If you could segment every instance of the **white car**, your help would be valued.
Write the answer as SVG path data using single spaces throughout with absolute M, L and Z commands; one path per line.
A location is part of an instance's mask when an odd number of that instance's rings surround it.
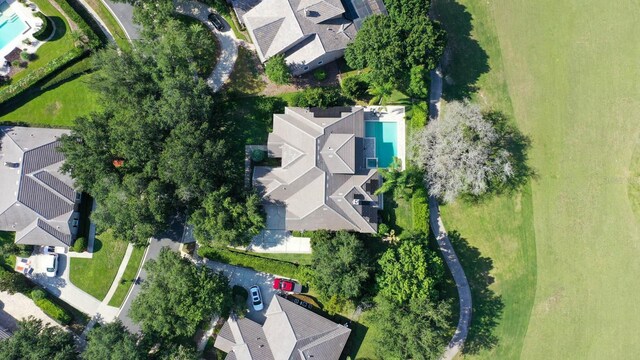
M 260 290 L 258 286 L 256 285 L 255 285 L 250 288 L 250 292 L 252 303 L 252 305 L 255 311 L 259 311 L 263 310 L 264 307 Z
M 45 257 L 44 261 L 46 272 L 46 276 L 51 277 L 56 277 L 57 273 L 58 261 L 58 254 L 46 254 Z

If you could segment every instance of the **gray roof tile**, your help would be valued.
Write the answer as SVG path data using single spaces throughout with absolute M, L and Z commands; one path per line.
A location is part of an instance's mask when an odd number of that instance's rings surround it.
M 23 173 L 28 174 L 64 160 L 64 155 L 57 150 L 61 144 L 59 140 L 51 143 L 26 151 L 24 155 L 23 166 Z
M 34 174 L 35 179 L 36 178 L 51 188 L 70 201 L 74 202 L 76 198 L 76 191 L 64 182 L 47 171 L 43 170 L 38 172 Z

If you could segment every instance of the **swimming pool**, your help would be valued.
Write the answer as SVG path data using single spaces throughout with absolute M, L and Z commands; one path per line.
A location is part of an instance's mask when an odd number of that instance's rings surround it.
M 0 3 L 0 49 L 4 48 L 8 44 L 21 34 L 27 29 L 27 25 L 15 12 L 11 12 L 7 11 L 9 6 L 6 2 Z
M 398 156 L 398 122 L 382 121 L 365 121 L 365 137 L 375 139 L 375 152 L 377 159 L 377 167 L 382 168 L 389 167 L 393 161 L 394 157 Z M 367 167 L 376 167 L 371 165 L 375 162 L 368 158 L 367 163 Z

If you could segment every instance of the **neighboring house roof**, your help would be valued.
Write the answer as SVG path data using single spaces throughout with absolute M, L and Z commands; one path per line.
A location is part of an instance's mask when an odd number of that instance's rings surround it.
M 287 230 L 314 230 L 318 229 L 341 230 L 350 230 L 367 233 L 377 232 L 379 196 L 373 195 L 379 184 L 379 175 L 376 169 L 367 169 L 365 165 L 364 138 L 364 109 L 360 107 L 343 107 L 324 110 L 317 109 L 285 108 L 284 114 L 273 114 L 273 132 L 269 135 L 268 146 L 269 157 L 282 158 L 281 167 L 274 168 L 258 166 L 254 168 L 254 184 L 268 204 L 285 206 L 285 226 Z
M 329 320 L 275 294 L 266 312 L 266 319 L 264 327 L 246 318 L 239 320 L 231 316 L 218 334 L 214 347 L 228 353 L 226 360 L 295 360 L 318 359 L 329 360 L 338 359 L 350 335 L 350 329 Z
M 16 232 L 15 242 L 20 244 L 39 245 L 70 246 L 72 239 L 72 228 L 70 224 L 73 217 L 77 194 L 73 187 L 73 180 L 59 171 L 65 156 L 58 150 L 60 146 L 59 136 L 69 132 L 65 130 L 19 127 L 0 127 L 0 186 L 3 190 L 0 196 L 0 230 Z
M 349 42 L 355 38 L 356 28 L 351 20 L 344 17 L 345 9 L 340 0 L 264 0 L 244 14 L 244 22 L 256 45 L 256 49 L 261 60 L 265 61 L 276 54 L 285 53 L 288 63 L 302 65 L 316 59 L 326 53 L 344 50 Z
M 10 331 L 2 327 L 0 327 L 0 340 L 5 340 L 11 337 L 12 335 Z

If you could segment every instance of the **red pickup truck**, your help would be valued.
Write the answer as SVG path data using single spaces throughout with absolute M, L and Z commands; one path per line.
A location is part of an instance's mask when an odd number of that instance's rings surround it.
M 298 283 L 291 280 L 282 279 L 280 278 L 275 278 L 273 284 L 273 288 L 279 290 L 290 293 L 300 293 L 302 292 L 302 288 L 301 284 Z

